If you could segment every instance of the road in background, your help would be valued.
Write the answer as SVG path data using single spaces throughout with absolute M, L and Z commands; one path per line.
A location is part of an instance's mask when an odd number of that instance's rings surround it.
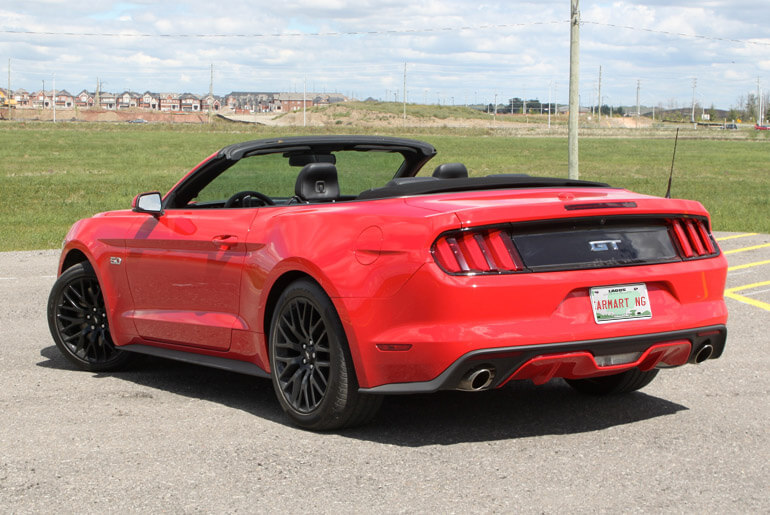
M 310 433 L 288 426 L 268 381 L 144 356 L 126 372 L 99 374 L 76 371 L 57 351 L 46 327 L 45 304 L 55 273 L 58 251 L 0 253 L 0 325 L 3 335 L 0 369 L 0 511 L 16 513 L 93 512 L 429 512 L 521 512 L 525 513 L 590 512 L 770 512 L 770 356 L 770 310 L 763 307 L 770 299 L 770 236 L 720 234 L 720 243 L 731 265 L 728 280 L 730 318 L 726 351 L 721 359 L 664 371 L 644 390 L 627 396 L 599 399 L 578 395 L 558 379 L 538 388 L 526 382 L 483 394 L 456 392 L 387 398 L 376 420 L 366 427 L 325 434 Z

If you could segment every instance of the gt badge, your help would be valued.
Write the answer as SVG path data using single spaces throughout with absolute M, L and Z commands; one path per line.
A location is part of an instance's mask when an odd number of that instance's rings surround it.
M 600 240 L 596 241 L 589 241 L 590 249 L 592 252 L 596 252 L 612 250 L 619 250 L 618 244 L 621 243 L 621 240 Z

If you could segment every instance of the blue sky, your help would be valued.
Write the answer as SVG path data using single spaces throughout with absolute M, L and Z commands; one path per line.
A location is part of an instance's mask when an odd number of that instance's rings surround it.
M 85 88 L 93 91 L 98 77 L 107 91 L 209 92 L 210 64 L 214 65 L 214 93 L 221 95 L 234 91 L 302 91 L 305 82 L 309 91 L 334 91 L 359 98 L 402 99 L 404 63 L 407 67 L 407 100 L 414 102 L 465 104 L 521 97 L 567 102 L 569 60 L 569 0 L 520 2 L 449 0 L 297 0 L 283 4 L 261 1 L 80 1 L 9 1 L 0 6 L 0 84 L 6 88 L 8 59 L 11 64 L 11 87 L 39 90 L 44 80 L 49 90 L 55 75 L 56 87 L 76 93 Z M 597 102 L 599 71 L 602 67 L 602 102 L 611 105 L 635 105 L 638 84 L 642 104 L 669 107 L 689 106 L 694 92 L 698 104 L 726 108 L 738 105 L 747 94 L 757 92 L 757 78 L 764 92 L 770 92 L 770 2 L 753 0 L 581 1 L 581 102 L 585 105 Z

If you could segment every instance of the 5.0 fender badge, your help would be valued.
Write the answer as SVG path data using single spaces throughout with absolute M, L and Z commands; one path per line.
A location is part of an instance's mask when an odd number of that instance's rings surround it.
M 115 265 L 120 265 L 122 262 L 122 258 L 118 257 L 110 257 L 110 264 Z

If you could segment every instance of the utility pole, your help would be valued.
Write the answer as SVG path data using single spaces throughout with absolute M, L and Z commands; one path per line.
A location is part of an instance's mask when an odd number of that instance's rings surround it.
M 696 128 L 695 123 L 695 94 L 697 82 L 697 78 L 693 78 L 692 89 L 693 89 L 692 102 L 691 121 L 694 125 Z
M 95 105 L 96 109 L 100 109 L 101 108 L 100 97 L 100 88 L 101 84 L 99 78 L 97 77 L 96 87 L 95 98 Z
M 407 101 L 406 86 L 407 62 L 404 63 L 403 84 L 403 126 L 406 127 L 406 105 Z
M 637 129 L 639 127 L 640 109 L 640 80 L 637 81 L 636 98 L 637 109 L 636 116 L 636 125 Z
M 568 139 L 568 166 L 569 178 L 575 180 L 579 179 L 578 153 L 579 102 L 579 27 L 580 23 L 579 0 L 571 0 L 570 35 L 570 67 L 569 100 Z
M 12 97 L 11 86 L 11 60 L 9 57 L 8 62 L 8 86 L 7 91 L 8 113 L 8 119 L 11 120 L 12 118 L 11 101 Z
M 52 96 L 53 108 L 53 123 L 57 122 L 56 121 L 56 94 L 55 79 L 55 75 L 54 73 L 53 80 L 53 92 Z
M 551 122 L 552 100 L 552 88 L 553 82 L 549 83 L 549 93 L 548 114 L 548 128 L 550 131 L 551 127 Z
M 306 119 L 306 93 L 307 95 L 306 88 L 306 78 L 305 76 L 303 83 L 303 127 L 306 127 L 307 120 Z
M 210 66 L 210 83 L 208 101 L 208 121 L 210 125 L 212 122 L 212 118 L 213 96 L 213 62 Z
M 602 100 L 601 91 L 602 71 L 602 67 L 600 64 L 599 68 L 599 72 L 598 93 L 598 121 L 601 122 Z
M 758 111 L 756 119 L 757 121 L 757 125 L 762 125 L 763 123 L 762 95 L 760 84 L 760 77 L 757 77 L 757 107 Z M 10 84 L 10 78 L 8 83 Z M 10 70 L 10 63 L 9 68 Z M 10 85 L 9 89 L 10 92 Z

